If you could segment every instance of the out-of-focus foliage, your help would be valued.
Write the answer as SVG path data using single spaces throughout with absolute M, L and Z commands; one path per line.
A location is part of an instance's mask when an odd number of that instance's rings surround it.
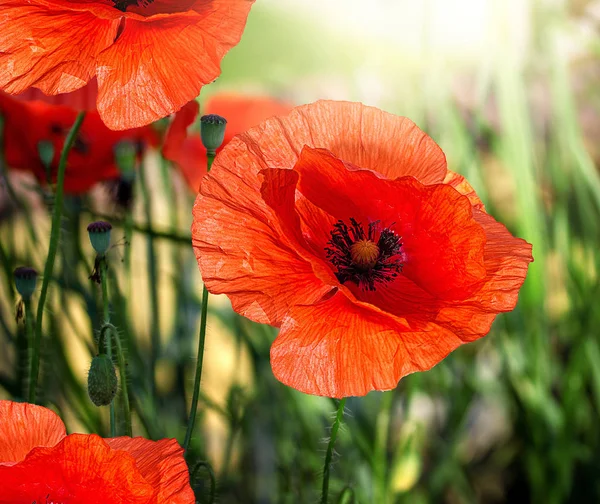
M 515 312 L 499 316 L 488 337 L 458 350 L 430 372 L 405 377 L 394 391 L 350 399 L 337 445 L 331 485 L 332 503 L 600 502 L 600 280 L 600 103 L 598 89 L 600 72 L 599 1 L 513 1 L 397 2 L 372 2 L 384 14 L 358 23 L 359 15 L 338 15 L 330 7 L 312 16 L 308 7 L 297 13 L 287 2 L 257 2 L 242 42 L 224 60 L 222 77 L 202 94 L 224 89 L 269 92 L 297 103 L 326 98 L 359 100 L 415 119 L 445 150 L 450 168 L 467 176 L 493 215 L 533 245 L 534 260 Z M 127 349 L 135 433 L 152 437 L 173 436 L 184 440 L 199 325 L 201 282 L 188 240 L 192 198 L 176 172 L 151 154 L 137 180 L 133 213 L 119 213 L 104 191 L 67 201 L 58 266 L 52 279 L 43 346 L 41 398 L 60 412 L 70 430 L 107 433 L 107 412 L 94 407 L 86 395 L 85 382 L 101 317 L 100 291 L 88 278 L 94 262 L 84 229 L 100 213 L 114 224 L 113 235 L 120 244 L 111 250 L 111 315 Z M 276 330 L 249 322 L 233 314 L 226 299 L 211 297 L 199 426 L 192 440 L 191 460 L 209 460 L 216 474 L 218 503 L 314 503 L 318 496 L 326 439 L 336 405 L 328 399 L 306 396 L 277 383 L 269 368 L 269 347 Z M 27 369 L 23 328 L 15 324 L 12 272 L 17 265 L 29 264 L 43 270 L 50 224 L 44 199 L 36 196 L 26 212 L 15 207 L 4 193 L 0 227 L 0 397 L 25 398 Z M 204 466 L 195 473 L 199 502 L 208 502 L 211 481 Z M 338 9 L 359 9 L 355 1 L 338 4 Z M 455 38 L 444 42 L 443 27 Z M 319 1 L 306 3 L 317 10 Z

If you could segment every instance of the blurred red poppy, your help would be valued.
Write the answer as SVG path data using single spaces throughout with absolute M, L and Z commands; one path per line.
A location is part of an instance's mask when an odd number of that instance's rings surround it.
M 401 376 L 431 368 L 462 343 L 473 341 L 487 334 L 497 313 L 512 310 L 532 259 L 530 244 L 511 235 L 504 226 L 487 214 L 481 201 L 463 177 L 448 170 L 442 150 L 411 121 L 358 103 L 322 101 L 295 109 L 288 116 L 272 118 L 233 139 L 217 157 L 210 173 L 204 179 L 194 207 L 193 244 L 205 284 L 212 293 L 227 293 L 235 310 L 253 320 L 281 327 L 270 353 L 273 372 L 280 381 L 304 392 L 336 398 L 395 388 Z
M 97 108 L 103 121 L 112 129 L 128 129 L 145 125 L 173 113 L 199 94 L 200 88 L 214 80 L 220 73 L 220 62 L 227 51 L 239 42 L 253 0 L 31 0 L 25 3 L 14 0 L 0 0 L 0 81 L 0 89 L 16 95 L 33 86 L 48 95 L 73 92 L 96 78 L 98 87 Z
M 10 168 L 32 172 L 40 182 L 55 182 L 60 155 L 65 139 L 77 116 L 77 112 L 72 107 L 51 105 L 44 102 L 19 100 L 0 91 L 0 115 L 3 120 L 3 148 L 6 163 Z M 114 131 L 107 128 L 100 118 L 97 112 L 89 112 L 86 116 L 68 158 L 65 176 L 65 184 L 64 188 L 66 193 L 81 193 L 87 191 L 97 182 L 119 178 L 120 174 L 115 162 L 115 150 L 121 142 L 129 142 L 135 145 L 138 155 L 142 154 L 148 144 L 157 144 L 157 135 L 150 126 L 122 131 Z M 40 155 L 40 148 L 50 153 L 49 173 Z
M 0 401 L 0 479 L 2 487 L 0 503 L 53 503 L 120 504 L 126 502 L 140 504 L 191 504 L 195 502 L 194 494 L 190 486 L 188 469 L 183 456 L 183 451 L 174 439 L 164 439 L 156 442 L 139 437 L 135 438 L 123 437 L 103 439 L 96 435 L 72 434 L 67 436 L 64 425 L 57 415 L 44 407 L 9 401 Z
M 206 173 L 207 165 L 206 150 L 203 145 L 198 130 L 188 135 L 188 128 L 195 122 L 198 112 L 198 105 L 197 101 L 191 101 L 182 108 L 176 115 L 167 132 L 163 149 L 163 156 L 177 165 L 181 171 L 188 185 L 194 192 L 198 192 L 199 184 Z M 225 118 L 227 122 L 223 144 L 216 152 L 220 152 L 234 136 L 256 125 L 270 117 L 288 113 L 293 107 L 288 104 L 268 97 L 222 94 L 213 96 L 208 99 L 204 107 L 204 114 L 217 114 Z

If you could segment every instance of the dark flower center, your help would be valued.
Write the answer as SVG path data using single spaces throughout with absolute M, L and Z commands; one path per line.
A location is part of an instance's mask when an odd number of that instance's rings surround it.
M 123 12 L 126 12 L 127 8 L 131 6 L 138 7 L 146 7 L 155 0 L 112 0 L 115 8 Z
M 62 504 L 62 503 L 55 501 L 50 500 L 50 495 L 49 493 L 46 497 L 45 502 L 42 503 L 41 500 L 39 504 L 58 504 Z M 34 504 L 38 504 L 35 500 L 31 503 Z
M 377 283 L 389 282 L 396 278 L 402 270 L 400 251 L 402 246 L 401 239 L 390 227 L 381 229 L 379 221 L 371 222 L 366 233 L 361 223 L 350 217 L 350 226 L 340 220 L 334 224 L 331 234 L 331 238 L 325 250 L 327 259 L 336 267 L 336 276 L 342 284 L 349 280 L 363 289 L 375 292 Z

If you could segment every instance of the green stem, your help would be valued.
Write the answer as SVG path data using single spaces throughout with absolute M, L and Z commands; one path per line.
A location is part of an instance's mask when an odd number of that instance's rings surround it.
M 19 373 L 23 380 L 24 380 L 28 362 L 29 362 L 28 355 L 28 349 L 33 349 L 34 312 L 33 314 L 31 299 L 23 299 L 25 315 L 25 339 L 23 347 L 24 348 L 23 359 L 20 363 L 23 367 Z M 25 393 L 25 386 L 21 383 L 21 393 Z
M 103 305 L 103 327 L 110 323 L 109 301 L 108 290 L 108 264 L 105 256 L 99 259 L 100 263 L 99 267 L 100 271 Z M 116 437 L 116 424 L 114 400 L 109 404 L 110 428 L 110 437 Z M 112 362 L 112 338 L 108 338 L 106 342 L 106 354 Z
M 211 169 L 216 155 L 214 151 L 212 152 L 207 152 L 207 171 L 208 173 Z
M 199 395 L 205 342 L 209 293 L 205 285 L 203 290 L 201 314 L 200 329 L 195 379 L 189 419 L 184 442 L 183 447 L 186 455 L 188 450 L 194 426 Z M 211 169 L 215 156 L 214 152 L 207 152 L 207 173 Z
M 60 235 L 61 222 L 63 202 L 65 174 L 68 155 L 72 147 L 83 122 L 85 116 L 85 112 L 80 112 L 77 117 L 65 141 L 61 154 L 58 167 L 56 190 L 48 254 L 44 269 L 36 320 L 30 379 L 29 402 L 34 404 L 36 400 L 36 390 L 39 371 L 40 351 L 43 324 L 43 317 L 45 304 L 50 280 L 52 276 Z
M 197 362 L 194 386 L 189 418 L 186 434 L 183 446 L 186 454 L 188 450 L 195 421 L 200 388 L 201 377 L 202 373 L 203 357 L 205 344 L 207 315 L 208 307 L 208 299 L 209 293 L 204 285 L 203 292 L 201 314 L 199 342 L 198 347 Z
M 327 504 L 328 500 L 329 483 L 330 475 L 331 462 L 338 431 L 342 421 L 346 399 L 344 398 L 340 400 L 338 407 L 337 414 L 331 429 L 330 439 L 328 445 L 324 464 L 322 492 L 320 504 Z

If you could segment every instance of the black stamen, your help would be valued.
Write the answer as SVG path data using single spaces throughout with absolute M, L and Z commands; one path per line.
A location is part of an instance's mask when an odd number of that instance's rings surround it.
M 115 8 L 123 12 L 126 12 L 127 8 L 131 6 L 140 7 L 146 7 L 151 4 L 155 0 L 112 0 Z
M 400 253 L 402 245 L 401 238 L 390 228 L 380 229 L 380 221 L 370 222 L 366 235 L 362 225 L 353 218 L 350 218 L 350 227 L 340 219 L 335 223 L 331 232 L 331 238 L 328 244 L 332 246 L 325 248 L 326 256 L 336 268 L 336 276 L 342 284 L 350 280 L 364 290 L 375 291 L 377 283 L 383 283 L 393 281 L 402 270 Z M 377 245 L 379 254 L 374 265 L 357 264 L 352 257 L 351 248 L 357 241 L 368 240 Z

